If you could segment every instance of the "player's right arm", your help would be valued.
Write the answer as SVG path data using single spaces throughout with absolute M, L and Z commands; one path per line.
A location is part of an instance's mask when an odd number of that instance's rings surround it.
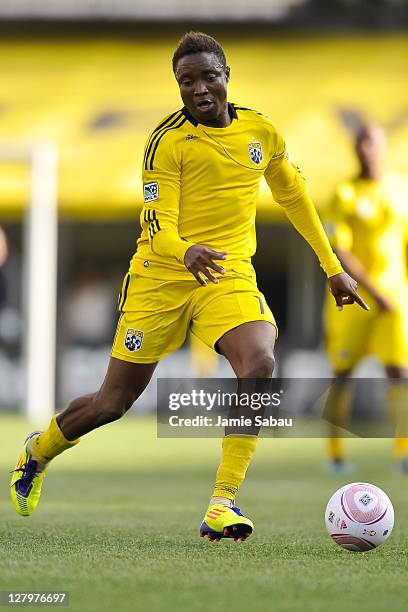
M 225 270 L 213 260 L 225 260 L 227 252 L 218 252 L 204 245 L 191 243 L 180 237 L 178 223 L 179 215 L 181 184 L 181 151 L 177 144 L 177 139 L 170 133 L 171 129 L 165 127 L 154 130 L 147 141 L 144 154 L 142 178 L 143 178 L 144 205 L 141 215 L 141 224 L 147 235 L 153 253 L 160 256 L 173 259 L 186 266 L 200 284 L 205 285 L 204 275 L 213 282 L 218 282 L 217 278 L 211 273 L 210 269 L 221 273 Z M 174 123 L 173 129 L 177 129 L 177 114 Z

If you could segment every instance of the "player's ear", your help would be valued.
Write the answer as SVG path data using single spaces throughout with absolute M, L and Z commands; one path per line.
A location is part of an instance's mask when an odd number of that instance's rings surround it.
M 228 66 L 226 66 L 225 71 L 226 77 L 226 81 L 229 82 L 230 78 L 230 67 Z

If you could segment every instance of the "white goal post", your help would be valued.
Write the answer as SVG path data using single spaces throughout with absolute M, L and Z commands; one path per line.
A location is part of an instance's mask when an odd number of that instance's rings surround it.
M 24 314 L 23 347 L 25 379 L 25 414 L 31 420 L 39 424 L 46 423 L 55 411 L 56 314 L 57 298 L 58 196 L 57 191 L 58 177 L 58 149 L 54 141 L 42 140 L 31 143 L 5 142 L 0 140 L 0 162 L 11 162 L 29 164 L 31 181 L 30 198 L 27 208 L 25 227 L 23 262 L 23 308 Z

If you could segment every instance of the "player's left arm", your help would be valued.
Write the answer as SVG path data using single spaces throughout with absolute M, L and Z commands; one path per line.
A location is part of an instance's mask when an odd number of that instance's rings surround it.
M 330 288 L 340 311 L 345 304 L 358 303 L 363 309 L 370 309 L 358 294 L 356 281 L 345 272 L 333 251 L 312 201 L 306 192 L 304 184 L 304 180 L 299 171 L 288 159 L 282 137 L 278 135 L 275 153 L 265 172 L 265 177 L 276 202 L 283 207 L 288 218 L 297 231 L 301 234 L 314 250 L 319 260 L 321 266 L 327 275 Z

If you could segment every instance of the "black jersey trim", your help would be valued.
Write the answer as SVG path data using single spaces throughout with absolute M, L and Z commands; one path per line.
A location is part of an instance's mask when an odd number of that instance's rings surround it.
M 196 127 L 200 124 L 199 123 L 188 110 L 186 107 L 183 107 L 183 108 L 181 111 L 187 120 L 191 123 Z
M 145 207 L 144 212 L 144 221 L 147 223 L 156 220 L 156 210 L 154 209 L 146 209 Z
M 149 236 L 150 234 L 150 239 L 153 239 L 154 235 L 161 230 L 161 228 L 159 222 L 155 217 L 154 220 L 151 221 L 148 226 Z
M 237 119 L 238 121 L 238 116 L 237 114 L 235 105 L 232 103 L 228 103 L 228 109 L 230 116 L 233 119 Z
M 153 150 L 151 154 L 149 165 L 148 163 L 148 159 L 147 157 L 146 162 L 145 169 L 153 170 L 153 168 L 154 158 L 160 141 L 163 137 L 168 131 L 180 128 L 187 120 L 186 117 L 180 117 L 180 119 L 182 118 L 181 122 L 176 125 L 175 124 L 173 128 L 169 126 L 162 131 L 156 140 Z M 147 169 L 147 165 L 149 166 Z
M 153 236 L 161 229 L 160 226 L 159 221 L 156 219 L 154 219 L 150 224 L 151 231 Z
M 130 275 L 128 272 L 127 276 L 124 289 L 123 294 L 119 308 L 119 310 L 122 314 L 127 298 L 128 290 L 130 279 Z
M 183 107 L 182 112 L 186 118 L 191 123 L 196 127 L 200 124 L 199 123 L 193 116 L 186 107 Z M 238 121 L 238 116 L 235 109 L 234 105 L 230 103 L 228 103 L 228 112 L 231 119 L 237 119 Z
M 242 107 L 234 104 L 232 105 L 235 110 L 235 111 L 240 110 L 250 111 L 255 113 L 261 116 L 263 115 L 263 114 L 253 109 L 245 107 Z
M 173 126 L 183 115 L 178 111 L 172 115 L 164 122 L 153 132 L 147 145 L 144 157 L 144 169 L 148 169 L 147 166 L 147 161 L 150 154 L 152 148 L 155 142 L 160 136 L 164 132 L 169 128 Z
M 162 128 L 166 126 L 170 120 L 171 121 L 179 112 L 180 114 L 180 110 L 177 110 L 168 117 L 153 130 L 152 135 L 152 136 Z
M 159 131 L 163 128 L 173 119 L 181 112 L 179 111 L 175 111 L 177 112 L 172 113 L 169 117 L 160 123 L 153 131 L 150 136 L 146 145 L 146 148 L 144 158 L 146 157 L 146 153 L 150 144 L 152 140 Z

